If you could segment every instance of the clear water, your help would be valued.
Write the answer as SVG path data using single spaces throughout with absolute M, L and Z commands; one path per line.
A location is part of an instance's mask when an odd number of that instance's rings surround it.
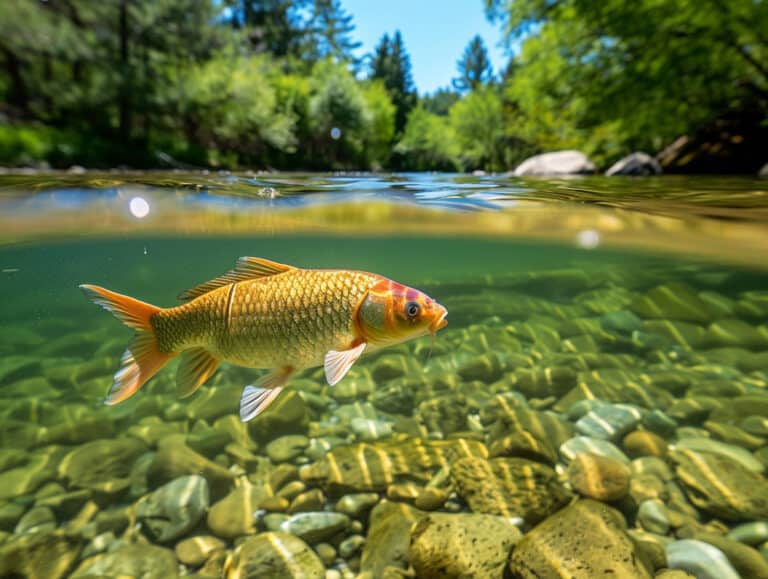
M 764 181 L 725 179 L 606 180 L 596 178 L 526 181 L 497 176 L 408 175 L 200 175 L 165 174 L 43 175 L 0 175 L 0 460 L 0 575 L 47 577 L 96 574 L 138 574 L 142 558 L 149 577 L 166 573 L 243 576 L 241 539 L 270 529 L 264 512 L 287 507 L 254 505 L 241 537 L 223 536 L 218 551 L 191 564 L 177 545 L 194 536 L 222 535 L 206 514 L 172 540 L 161 540 L 151 521 L 167 515 L 136 516 L 136 505 L 174 477 L 152 476 L 162 439 L 179 434 L 204 457 L 232 473 L 227 486 L 208 480 L 211 508 L 248 479 L 269 496 L 265 482 L 278 466 L 265 449 L 286 433 L 307 436 L 301 445 L 326 439 L 350 445 L 365 441 L 385 451 L 401 440 L 475 439 L 490 449 L 500 436 L 499 400 L 512 400 L 534 412 L 552 412 L 572 429 L 580 414 L 573 405 L 583 398 L 635 405 L 644 418 L 629 430 L 652 430 L 644 421 L 652 409 L 674 417 L 673 427 L 661 436 L 671 446 L 688 437 L 725 441 L 764 467 L 768 462 L 768 393 L 768 203 Z M 438 334 L 431 356 L 428 337 L 362 358 L 350 373 L 344 396 L 330 391 L 318 371 L 307 371 L 294 384 L 300 407 L 295 425 L 255 421 L 242 439 L 224 427 L 237 413 L 240 390 L 261 372 L 225 365 L 193 399 L 176 400 L 173 369 L 164 370 L 128 402 L 109 408 L 102 403 L 131 332 L 84 299 L 77 284 L 93 283 L 163 306 L 173 306 L 179 292 L 225 272 L 242 255 L 259 256 L 301 267 L 363 269 L 424 290 L 449 308 L 449 326 Z M 304 538 L 315 552 L 321 542 L 337 550 L 323 565 L 331 576 L 378 575 L 391 547 L 369 544 L 347 554 L 340 544 L 351 536 L 368 537 L 372 522 L 364 513 L 321 540 Z M 751 512 L 725 516 L 682 480 L 673 480 L 690 510 L 684 524 L 656 535 L 680 539 L 701 532 L 724 533 L 755 518 Z M 91 478 L 70 466 L 86 443 L 130 439 L 144 446 L 125 463 L 97 466 Z M 351 402 L 348 392 L 362 405 L 359 418 L 378 420 L 386 432 L 379 438 L 354 429 L 339 408 Z M 302 474 L 299 493 L 322 489 L 324 499 L 310 510 L 333 512 L 344 491 Z M 447 499 L 438 512 L 479 511 L 443 476 Z M 417 466 L 397 474 L 391 484 L 414 482 L 420 488 L 441 469 Z M 609 503 L 622 513 L 630 529 L 639 530 L 638 495 Z M 286 462 L 306 469 L 326 459 L 305 449 Z M 564 371 L 569 377 L 559 384 L 529 384 L 532 374 Z M 562 450 L 555 465 L 562 488 L 575 495 Z M 383 499 L 414 502 L 386 485 L 373 490 Z M 741 396 L 755 412 L 728 413 L 730 401 Z M 214 476 L 193 465 L 174 474 Z M 164 435 L 143 435 L 142 427 L 157 433 L 159 424 L 168 426 Z M 441 405 L 462 407 L 462 417 L 441 409 Z M 353 480 L 346 492 L 371 490 Z M 700 412 L 686 411 L 685 402 L 707 406 Z M 617 447 L 627 451 L 622 434 L 613 438 Z M 680 463 L 663 456 L 672 472 Z M 142 552 L 150 543 L 166 551 Z

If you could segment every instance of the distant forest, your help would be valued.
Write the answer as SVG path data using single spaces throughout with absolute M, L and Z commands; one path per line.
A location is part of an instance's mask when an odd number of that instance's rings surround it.
M 103 167 L 236 168 L 296 170 L 507 170 L 528 155 L 549 149 L 578 148 L 602 165 L 634 150 L 656 151 L 677 137 L 734 110 L 766 110 L 768 101 L 768 6 L 761 0 L 552 0 L 478 1 L 477 9 L 503 29 L 510 46 L 517 46 L 504 70 L 492 70 L 483 40 L 477 35 L 458 58 L 455 78 L 446 80 L 446 88 L 429 95 L 418 95 L 412 80 L 408 41 L 396 29 L 383 36 L 372 54 L 357 59 L 353 17 L 338 0 L 13 0 L 0 2 L 0 164 Z

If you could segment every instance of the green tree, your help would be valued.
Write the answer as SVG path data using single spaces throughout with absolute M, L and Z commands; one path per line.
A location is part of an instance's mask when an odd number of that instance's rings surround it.
M 472 92 L 456 103 L 450 110 L 450 121 L 456 135 L 457 142 L 461 151 L 462 164 L 469 169 L 499 170 L 505 168 L 502 163 L 504 152 L 505 122 L 501 100 L 494 87 L 486 87 Z
M 434 170 L 459 171 L 463 169 L 460 158 L 460 149 L 456 139 L 456 134 L 448 118 L 431 113 L 418 105 L 411 113 L 402 137 L 395 147 L 395 151 L 403 160 L 404 168 L 408 170 Z
M 442 88 L 436 90 L 432 95 L 424 95 L 421 99 L 420 104 L 429 112 L 439 115 L 447 115 L 452 107 L 462 97 L 459 93 L 448 88 Z
M 480 35 L 476 35 L 469 43 L 465 49 L 461 59 L 457 63 L 458 77 L 452 80 L 453 87 L 457 90 L 462 92 L 476 89 L 481 86 L 490 82 L 493 76 L 493 71 L 486 47 Z
M 541 144 L 577 144 L 607 158 L 634 149 L 655 150 L 678 135 L 691 130 L 727 111 L 756 106 L 766 110 L 768 101 L 768 13 L 763 2 L 750 0 L 705 0 L 697 3 L 692 0 L 640 0 L 629 3 L 618 0 L 524 0 L 511 3 L 500 0 L 486 0 L 487 13 L 504 26 L 508 39 L 522 41 L 522 50 L 507 80 L 507 97 L 519 107 L 523 133 Z
M 355 63 L 353 52 L 362 44 L 351 39 L 351 35 L 355 28 L 352 15 L 347 13 L 342 7 L 340 0 L 313 0 L 310 14 L 305 33 L 306 38 L 305 57 L 313 61 L 320 60 L 330 57 Z
M 375 49 L 371 64 L 370 78 L 382 80 L 396 108 L 395 129 L 397 134 L 401 134 L 405 127 L 408 115 L 417 102 L 417 94 L 413 82 L 411 68 L 410 57 L 406 49 L 399 29 L 390 40 L 388 33 L 384 35 Z
M 256 52 L 265 52 L 282 57 L 298 54 L 301 46 L 301 41 L 305 27 L 304 14 L 307 9 L 309 0 L 228 0 L 226 4 L 231 24 L 234 29 L 244 31 L 248 41 Z

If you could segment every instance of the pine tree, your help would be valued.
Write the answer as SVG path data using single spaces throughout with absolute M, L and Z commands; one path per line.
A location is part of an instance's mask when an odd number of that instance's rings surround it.
M 391 39 L 387 33 L 383 36 L 376 48 L 373 56 L 370 77 L 382 80 L 396 108 L 395 123 L 396 132 L 400 134 L 404 129 L 408 115 L 415 105 L 417 100 L 417 96 L 412 78 L 410 58 L 406 50 L 400 31 L 398 30 Z
M 330 57 L 355 63 L 354 51 L 361 46 L 360 42 L 352 41 L 351 35 L 355 28 L 352 15 L 347 13 L 342 7 L 340 0 L 314 0 L 308 24 L 309 41 L 305 51 L 305 57 L 311 60 L 319 60 Z
M 294 54 L 298 51 L 304 26 L 301 15 L 303 10 L 307 9 L 308 0 L 230 0 L 232 25 L 236 28 L 246 28 L 248 38 L 255 52 L 267 52 L 277 56 L 286 56 L 290 54 Z
M 480 86 L 490 81 L 494 75 L 485 45 L 480 35 L 476 35 L 470 42 L 465 49 L 462 57 L 457 63 L 457 69 L 459 73 L 459 77 L 453 79 L 452 83 L 455 89 L 462 91 L 474 90 Z

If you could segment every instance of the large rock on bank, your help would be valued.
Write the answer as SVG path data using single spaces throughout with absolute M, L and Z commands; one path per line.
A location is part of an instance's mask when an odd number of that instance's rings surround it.
M 545 176 L 579 174 L 590 174 L 595 172 L 595 165 L 584 153 L 574 150 L 565 150 L 541 154 L 529 158 L 522 162 L 514 171 L 514 176 Z
M 634 152 L 613 164 L 606 172 L 606 176 L 644 176 L 657 175 L 662 173 L 662 167 L 656 159 L 644 152 Z

